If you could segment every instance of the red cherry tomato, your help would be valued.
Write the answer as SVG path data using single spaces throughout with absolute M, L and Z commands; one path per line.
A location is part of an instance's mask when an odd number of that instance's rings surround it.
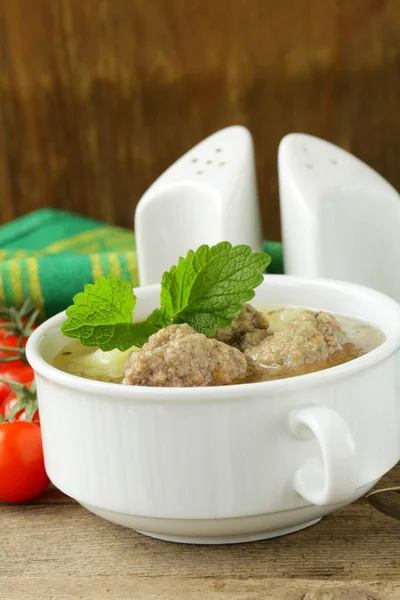
M 0 500 L 7 502 L 23 502 L 31 499 L 42 493 L 48 486 L 50 482 L 45 470 L 40 427 L 34 423 L 22 421 L 0 423 Z
M 2 325 L 8 324 L 4 319 L 0 319 L 0 346 L 3 348 L 18 348 L 20 345 L 20 337 L 17 333 Z M 0 349 L 0 358 L 4 356 L 15 355 L 17 359 L 19 355 L 18 351 L 14 353 L 8 350 Z M 25 348 L 29 336 L 24 336 L 21 341 L 22 347 Z M 30 330 L 34 330 L 36 326 L 34 323 L 30 328 Z M 25 318 L 21 321 L 26 322 Z
M 27 363 L 25 359 L 24 353 L 20 350 L 13 352 L 13 348 L 18 349 L 22 345 L 23 350 L 25 348 L 28 338 L 26 335 L 21 336 L 15 331 L 6 326 L 11 324 L 4 319 L 0 317 L 0 378 L 16 381 L 21 383 L 28 384 L 32 381 L 34 377 L 32 368 Z M 11 390 L 7 384 L 0 382 L 0 404 L 7 397 Z M 29 331 L 36 328 L 34 324 L 29 327 Z M 23 317 L 22 322 L 27 324 L 27 318 Z M 15 360 L 7 360 L 12 356 Z M 12 327 L 17 327 L 15 323 Z

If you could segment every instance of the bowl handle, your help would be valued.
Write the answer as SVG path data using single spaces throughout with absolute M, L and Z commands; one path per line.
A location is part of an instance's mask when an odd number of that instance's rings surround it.
M 322 506 L 340 503 L 348 500 L 356 492 L 358 469 L 355 444 L 348 426 L 342 417 L 335 411 L 324 406 L 316 405 L 292 411 L 289 417 L 289 423 L 292 433 L 299 439 L 308 440 L 313 434 L 317 439 L 322 453 L 322 465 L 319 459 L 311 459 L 298 469 L 294 477 L 293 485 L 295 489 L 304 499 L 313 504 Z

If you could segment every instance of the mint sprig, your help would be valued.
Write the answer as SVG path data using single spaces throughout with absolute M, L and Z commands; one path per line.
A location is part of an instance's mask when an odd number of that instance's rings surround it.
M 255 294 L 254 290 L 263 280 L 262 273 L 271 260 L 265 253 L 253 253 L 249 246 L 233 246 L 228 242 L 223 242 L 213 247 L 202 246 L 195 252 L 190 250 L 185 259 L 180 258 L 177 266 L 164 274 L 162 280 L 161 303 L 165 316 L 171 319 L 173 323 L 187 323 L 199 332 L 208 335 L 214 335 L 217 328 L 229 325 L 233 317 L 240 313 L 243 303 L 252 299 Z
M 153 311 L 145 321 L 138 323 L 132 323 L 136 298 L 128 281 L 118 279 L 112 275 L 97 279 L 95 283 L 86 285 L 83 292 L 74 297 L 74 304 L 66 310 L 67 319 L 62 326 L 62 331 L 66 336 L 76 338 L 85 346 L 97 346 L 106 351 L 117 348 L 123 352 L 133 346 L 142 347 L 151 335 L 172 323 L 188 323 L 197 331 L 206 335 L 214 335 L 217 328 L 229 325 L 233 317 L 240 313 L 243 303 L 252 299 L 255 294 L 254 290 L 263 280 L 262 273 L 272 260 L 266 253 L 253 253 L 249 245 L 233 246 L 228 242 L 222 242 L 212 247 L 203 244 L 197 251 L 190 250 L 185 258 L 180 258 L 177 265 L 164 273 L 161 285 L 160 308 Z
M 117 348 L 122 351 L 129 349 L 132 345 L 132 320 L 136 299 L 131 286 L 127 280 L 120 280 L 110 273 L 107 279 L 103 277 L 98 278 L 95 283 L 85 285 L 83 292 L 77 294 L 73 299 L 74 304 L 66 309 L 67 319 L 63 324 L 61 330 L 66 336 L 79 339 L 83 346 L 100 347 L 104 352 Z

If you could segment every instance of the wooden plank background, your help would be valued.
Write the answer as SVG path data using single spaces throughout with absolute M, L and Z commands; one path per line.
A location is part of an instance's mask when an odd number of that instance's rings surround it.
M 292 535 L 254 543 L 219 546 L 199 546 L 175 544 L 152 539 L 107 522 L 93 515 L 55 489 L 49 489 L 44 495 L 23 505 L 0 504 L 0 600 L 400 600 L 400 522 L 378 513 L 362 499 L 325 518 L 315 526 Z M 400 484 L 400 466 L 396 466 L 376 487 L 383 488 Z
M 288 132 L 299 131 L 321 136 L 352 151 L 400 188 L 400 128 L 399 105 L 400 81 L 400 0 L 1 0 L 0 15 L 0 223 L 45 205 L 69 209 L 122 225 L 131 226 L 135 204 L 152 181 L 179 156 L 204 137 L 229 124 L 243 124 L 253 132 L 256 148 L 259 185 L 265 235 L 274 240 L 280 237 L 276 161 L 278 141 Z

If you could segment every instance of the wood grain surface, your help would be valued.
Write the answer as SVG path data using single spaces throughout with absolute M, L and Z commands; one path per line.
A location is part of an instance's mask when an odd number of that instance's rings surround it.
M 34 502 L 24 505 L 0 505 L 0 598 L 6 600 L 274 600 L 400 600 L 400 522 L 381 515 L 362 500 L 327 517 L 315 526 L 298 533 L 268 541 L 228 546 L 200 546 L 173 544 L 152 539 L 109 523 L 96 517 L 53 488 Z M 380 482 L 378 487 L 400 484 L 400 464 Z
M 244 124 L 254 135 L 264 232 L 271 240 L 280 238 L 276 157 L 279 140 L 288 132 L 299 131 L 321 136 L 354 152 L 400 188 L 400 125 L 399 110 L 400 76 L 400 1 L 392 0 L 0 0 L 0 223 L 45 205 L 67 209 L 126 226 L 132 226 L 134 208 L 142 193 L 165 168 L 204 137 L 229 124 Z

